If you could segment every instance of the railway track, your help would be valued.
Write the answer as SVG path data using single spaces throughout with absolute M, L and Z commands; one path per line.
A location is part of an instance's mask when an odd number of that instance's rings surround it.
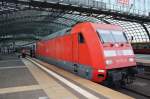
M 150 72 L 145 72 L 146 75 L 150 75 Z
M 127 87 L 123 87 L 123 90 L 133 93 L 139 95 L 143 97 L 145 97 L 145 99 L 150 99 L 150 95 L 145 94 L 141 92 L 137 91 L 133 89 L 131 89 Z M 136 95 L 135 98 L 137 98 Z M 133 95 L 133 97 L 134 97 L 134 96 Z M 140 99 L 140 98 L 139 97 L 139 99 Z
M 117 91 L 132 97 L 136 99 L 150 99 L 150 95 L 149 94 L 145 94 L 143 91 L 141 92 L 138 90 L 133 89 L 135 88 L 131 88 L 127 86 L 126 87 L 124 86 L 120 88 L 116 87 L 118 88 L 114 87 L 108 87 L 110 88 Z M 107 87 L 107 86 L 106 85 L 106 87 Z
M 137 78 L 134 83 L 126 86 L 124 86 L 120 89 L 116 90 L 122 93 L 126 94 L 133 97 L 137 99 L 150 99 L 150 93 L 149 95 L 150 91 L 150 79 L 138 77 L 135 78 Z
M 145 73 L 144 74 L 138 75 L 136 75 L 137 78 L 146 79 L 146 80 L 150 80 L 150 75 Z
M 144 72 L 141 74 L 137 74 L 136 77 L 139 78 L 143 79 L 150 80 L 150 66 L 141 66 L 144 67 Z M 140 68 L 140 65 L 139 66 Z

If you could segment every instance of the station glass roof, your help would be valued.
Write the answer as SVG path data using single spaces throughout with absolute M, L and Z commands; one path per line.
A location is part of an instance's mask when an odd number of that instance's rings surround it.
M 124 20 L 118 18 L 118 16 L 114 16 L 105 14 L 104 13 L 100 14 L 96 14 L 92 12 L 90 13 L 81 13 L 77 11 L 67 11 L 67 12 L 62 10 L 50 8 L 42 8 L 32 7 L 22 4 L 16 4 L 12 2 L 5 2 L 5 0 L 0 2 L 0 42 L 9 41 L 18 41 L 16 40 L 22 41 L 37 40 L 52 33 L 65 28 L 70 27 L 74 24 L 79 21 L 89 21 L 98 23 L 113 24 L 117 24 L 121 26 L 126 34 L 129 40 L 130 40 L 131 36 L 135 38 L 131 41 L 134 43 L 139 42 L 149 42 L 150 40 L 150 24 L 149 22 L 143 23 L 136 21 L 128 20 L 124 19 Z M 87 0 L 83 1 L 83 0 L 79 3 L 80 0 L 45 0 L 49 2 L 51 1 L 56 2 L 61 1 L 62 3 L 66 2 L 68 3 L 84 5 L 84 6 L 88 4 L 88 6 L 104 7 L 108 9 L 112 9 L 124 12 L 139 14 L 148 16 L 150 9 L 147 3 L 149 3 L 150 1 L 149 0 L 145 0 L 143 1 L 139 0 L 139 3 L 135 0 L 131 3 L 130 1 L 128 4 L 118 4 L 117 0 Z M 138 6 L 141 1 L 141 4 L 146 6 L 140 7 Z M 18 0 L 21 1 L 30 1 L 28 0 Z M 40 0 L 34 0 L 37 1 L 46 1 Z

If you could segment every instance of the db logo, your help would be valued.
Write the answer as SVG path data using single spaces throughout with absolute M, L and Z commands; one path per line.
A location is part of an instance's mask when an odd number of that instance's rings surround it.
M 117 55 L 120 55 L 118 56 L 123 55 L 123 52 L 121 50 L 117 50 L 119 51 L 116 51 Z

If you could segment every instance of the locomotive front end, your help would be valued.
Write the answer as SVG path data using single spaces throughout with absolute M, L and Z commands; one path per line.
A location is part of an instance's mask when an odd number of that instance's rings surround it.
M 136 61 L 134 53 L 130 43 L 128 42 L 126 37 L 124 33 L 120 30 L 106 30 L 98 29 L 97 31 L 103 46 L 103 51 L 105 59 L 105 68 L 107 72 L 107 77 L 105 81 L 106 84 L 113 85 L 117 83 L 118 86 L 118 83 L 122 85 L 129 83 L 132 83 L 135 77 L 135 74 L 137 74 Z

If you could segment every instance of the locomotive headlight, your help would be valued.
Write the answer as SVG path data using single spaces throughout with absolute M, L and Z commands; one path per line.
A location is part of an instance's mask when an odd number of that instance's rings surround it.
M 104 73 L 106 71 L 104 70 L 99 69 L 98 72 L 100 72 Z
M 114 62 L 111 60 L 106 60 L 106 64 L 109 65 L 110 65 Z
M 134 62 L 134 58 L 129 58 L 129 60 L 128 58 L 129 62 Z

